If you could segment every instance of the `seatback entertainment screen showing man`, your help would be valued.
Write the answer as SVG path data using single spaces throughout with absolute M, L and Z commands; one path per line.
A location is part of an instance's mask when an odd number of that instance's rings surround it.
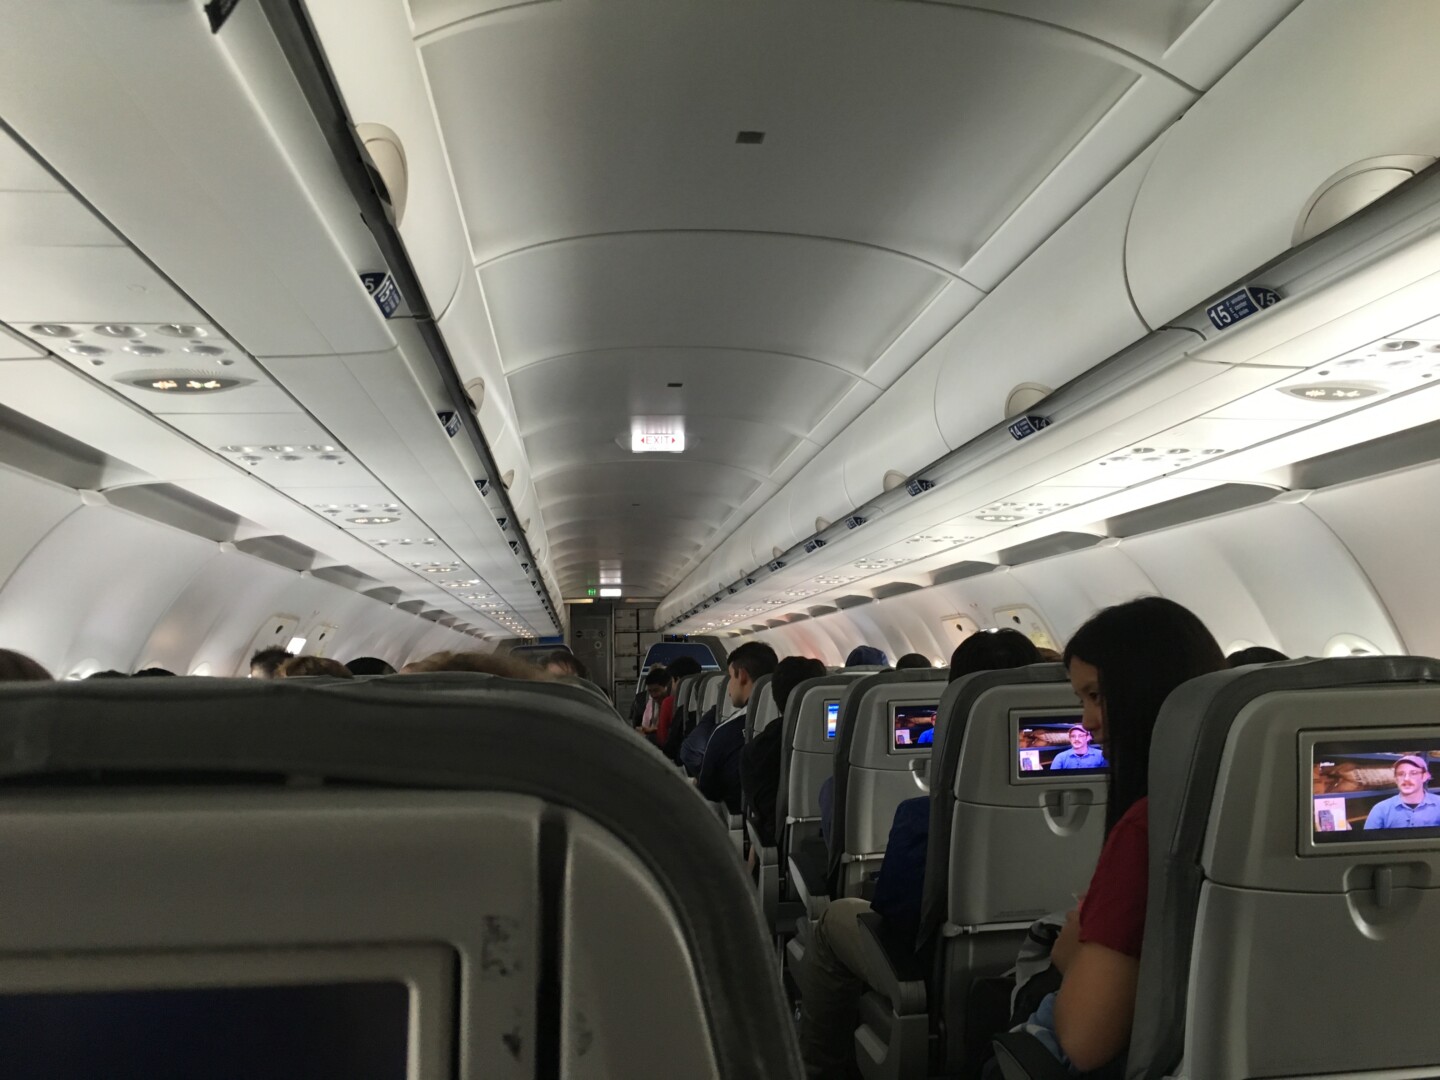
M 1017 719 L 1017 771 L 1020 778 L 1032 778 L 1047 774 L 1093 774 L 1108 771 L 1108 765 L 1102 747 L 1082 724 L 1079 714 L 1025 715 Z
M 1440 836 L 1440 794 L 1435 791 L 1434 772 L 1440 761 L 1440 739 L 1421 739 L 1315 743 L 1312 773 L 1312 826 L 1317 844 L 1349 840 Z

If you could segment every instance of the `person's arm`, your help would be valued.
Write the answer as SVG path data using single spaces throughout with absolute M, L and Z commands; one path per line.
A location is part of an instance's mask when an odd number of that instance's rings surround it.
M 1064 976 L 1080 947 L 1079 932 L 1079 907 L 1069 910 L 1064 924 L 1052 947 L 1050 956 L 1051 964 Z
M 721 801 L 724 797 L 724 765 L 730 754 L 731 733 L 735 730 L 737 722 L 732 721 L 717 728 L 712 736 L 706 749 L 697 780 L 697 786 L 701 794 L 712 801 Z
M 1054 1013 L 1056 1035 L 1064 1052 L 1076 1070 L 1083 1073 L 1102 1067 L 1119 1056 L 1128 1045 L 1134 1016 L 1139 967 L 1138 959 L 1093 942 L 1078 944 L 1063 973 L 1064 978 L 1056 999 Z

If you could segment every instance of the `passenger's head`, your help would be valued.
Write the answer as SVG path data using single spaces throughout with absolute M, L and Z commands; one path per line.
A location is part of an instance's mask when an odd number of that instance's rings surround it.
M 446 651 L 435 653 L 405 665 L 400 674 L 416 674 L 446 672 L 464 672 L 493 675 L 508 678 L 533 681 L 549 681 L 552 676 L 535 665 L 513 657 L 491 653 Z
M 36 661 L 21 653 L 6 649 L 0 649 L 0 681 L 53 681 L 48 671 Z
M 1005 628 L 990 632 L 978 632 L 965 639 L 952 653 L 949 670 L 949 682 L 978 671 L 998 670 L 1024 666 L 1040 662 L 1038 651 L 1029 638 L 1019 631 Z
M 148 667 L 140 670 L 133 673 L 133 677 L 137 678 L 160 677 L 175 677 L 175 673 L 167 669 L 159 667 Z
M 121 679 L 131 677 L 124 672 L 113 669 L 107 669 L 94 672 L 87 676 L 86 679 Z
M 250 660 L 250 677 L 268 679 L 277 677 L 280 667 L 293 655 L 287 650 L 277 646 L 273 646 L 257 650 Z
M 1174 689 L 1189 679 L 1225 668 L 1225 659 L 1212 635 L 1192 612 L 1169 599 L 1147 597 L 1102 610 L 1085 623 L 1068 642 L 1063 656 L 1072 685 L 1083 704 L 1083 725 L 1102 746 L 1111 768 L 1107 831 L 1134 803 L 1147 794 L 1151 735 L 1162 704 Z
M 586 667 L 580 659 L 568 650 L 559 650 L 547 657 L 541 667 L 551 675 L 576 677 L 582 679 L 589 679 L 589 674 Z
M 935 667 L 930 658 L 918 653 L 909 653 L 900 657 L 896 662 L 895 670 L 926 669 Z
M 667 666 L 666 671 L 670 681 L 669 692 L 673 694 L 677 691 L 680 680 L 688 676 L 701 674 L 702 668 L 699 661 L 689 656 L 680 656 Z
M 888 666 L 888 657 L 883 651 L 875 647 L 864 645 L 854 647 L 846 658 L 844 666 L 848 668 L 851 667 Z
M 755 682 L 763 676 L 773 674 L 778 664 L 778 658 L 772 647 L 765 643 L 752 641 L 744 644 L 729 654 L 727 659 L 728 673 L 728 692 L 732 706 L 741 707 L 748 704 Z
M 348 661 L 345 666 L 353 676 L 377 676 L 395 674 L 395 668 L 381 658 L 365 656 Z
M 1286 655 L 1272 648 L 1261 646 L 1252 646 L 1232 653 L 1226 658 L 1227 666 L 1233 668 L 1257 664 L 1265 664 L 1284 661 L 1290 659 Z
M 793 690 L 803 681 L 824 676 L 827 671 L 822 661 L 811 657 L 789 656 L 779 661 L 775 668 L 770 685 L 775 704 L 782 715 Z
M 647 672 L 644 682 L 647 695 L 656 702 L 662 701 L 669 694 L 670 678 L 665 666 L 656 665 Z
M 309 655 L 304 655 L 290 658 L 282 664 L 276 676 L 278 678 L 288 678 L 322 676 L 347 679 L 353 678 L 353 674 L 348 667 L 331 658 Z

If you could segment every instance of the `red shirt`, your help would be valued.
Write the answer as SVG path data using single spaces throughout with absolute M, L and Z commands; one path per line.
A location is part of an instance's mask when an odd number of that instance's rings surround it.
M 1079 940 L 1083 943 L 1094 942 L 1130 957 L 1139 959 L 1144 930 L 1148 889 L 1148 801 L 1148 797 L 1138 800 L 1116 823 L 1105 842 L 1080 911 Z
M 675 699 L 674 694 L 665 698 L 660 708 L 660 713 L 656 728 L 656 745 L 663 748 L 666 744 L 674 715 Z

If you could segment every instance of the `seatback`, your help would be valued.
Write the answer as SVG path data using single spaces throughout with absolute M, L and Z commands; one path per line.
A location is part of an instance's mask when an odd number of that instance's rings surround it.
M 677 688 L 676 699 L 676 711 L 673 723 L 678 724 L 682 732 L 687 732 L 693 728 L 695 723 L 695 706 L 698 699 L 698 693 L 705 677 L 705 672 L 682 677 Z
M 1130 1077 L 1165 1077 L 1183 1062 L 1186 1075 L 1227 1078 L 1354 1074 L 1435 1075 L 1440 1059 L 1431 997 L 1440 907 L 1440 828 L 1366 830 L 1367 810 L 1395 795 L 1394 767 L 1402 754 L 1420 753 L 1432 777 L 1440 776 L 1440 660 L 1406 657 L 1368 657 L 1293 662 L 1217 673 L 1184 684 L 1167 700 L 1156 725 L 1150 763 L 1150 885 L 1137 1008 L 1127 1072 Z
M 356 1027 L 388 1026 L 395 1046 L 427 1077 L 629 1077 L 643 1074 L 658 1053 L 676 1076 L 800 1076 L 785 1008 L 743 870 L 706 806 L 667 763 L 578 687 L 471 676 L 426 687 L 431 677 L 401 676 L 355 684 L 181 678 L 0 685 L 0 846 L 6 851 L 8 884 L 0 893 L 0 1009 L 13 1036 L 38 1009 L 67 1017 L 72 1051 L 102 1057 L 115 1006 L 92 992 L 164 988 L 171 1005 L 153 1026 L 162 1049 L 172 1044 L 177 993 L 195 1030 L 227 1018 L 212 988 L 244 985 L 272 992 L 310 984 L 322 995 L 353 985 L 398 991 L 371 1005 L 335 1038 L 361 1043 Z M 42 1048 L 7 1037 L 7 1074 L 52 1075 Z M 664 1023 L 635 1002 L 664 1002 Z M 92 1075 L 127 1071 L 118 1059 Z
M 833 774 L 833 756 L 837 738 L 827 737 L 826 704 L 840 702 L 845 690 L 861 676 L 854 673 L 836 672 L 803 681 L 792 690 L 785 712 L 775 821 L 781 866 L 785 862 L 789 836 L 819 835 L 819 788 Z
M 832 895 L 858 895 L 865 874 L 878 868 L 897 806 L 904 799 L 926 794 L 920 780 L 931 752 L 930 744 L 898 747 L 894 709 L 937 708 L 948 672 L 937 669 L 914 669 L 902 671 L 883 671 L 863 677 L 849 688 L 842 702 L 833 765 L 834 781 L 833 828 L 829 841 Z
M 1065 771 L 1026 773 L 1019 769 L 1019 734 L 1078 724 L 1082 710 L 1061 664 L 1041 664 L 1027 667 L 974 673 L 949 684 L 941 703 L 941 726 L 930 768 L 931 813 L 920 939 L 935 938 L 947 922 L 952 930 L 1029 922 L 1045 913 L 1072 907 L 1075 893 L 1085 891 L 1103 840 L 1107 790 L 1106 775 Z M 1054 749 L 1032 751 L 1050 757 Z
M 747 704 L 745 719 L 745 743 L 751 741 L 756 733 L 763 731 L 768 724 L 779 716 L 779 711 L 775 703 L 771 686 L 773 675 L 764 675 L 756 681 Z
M 722 672 L 705 683 L 704 693 L 699 714 L 700 719 L 712 708 L 717 709 L 717 721 L 730 710 L 727 693 L 728 683 L 728 672 Z

